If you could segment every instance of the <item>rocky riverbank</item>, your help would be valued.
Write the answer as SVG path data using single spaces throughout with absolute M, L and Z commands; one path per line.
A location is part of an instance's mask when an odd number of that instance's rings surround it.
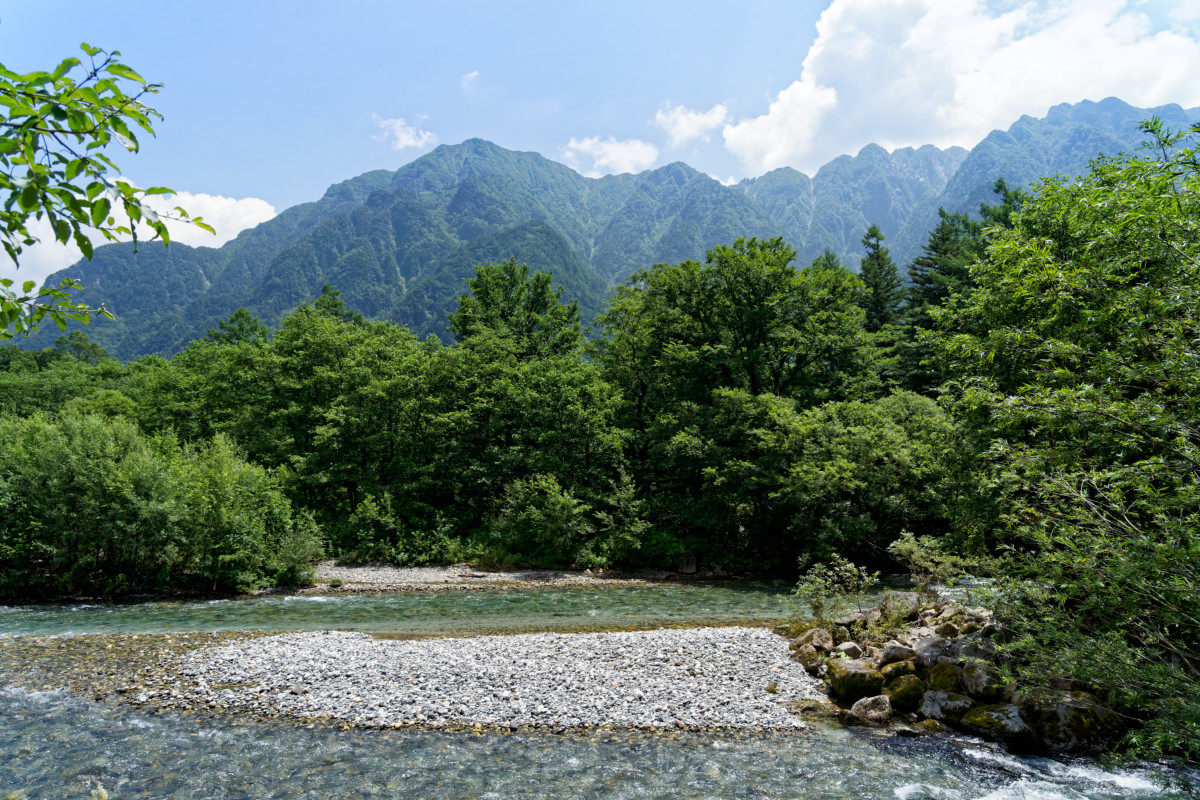
M 538 634 L 411 641 L 378 640 L 358 633 L 324 632 L 270 636 L 187 653 L 177 667 L 192 688 L 163 698 L 168 704 L 236 709 L 262 715 L 331 720 L 364 727 L 430 726 L 438 728 L 567 729 L 597 727 L 706 730 L 796 730 L 804 724 L 787 706 L 819 697 L 821 684 L 790 658 L 786 639 L 756 628 L 702 628 L 698 629 L 589 634 Z
M 483 569 L 465 565 L 418 567 L 399 567 L 385 564 L 343 565 L 330 559 L 317 564 L 313 586 L 299 591 L 301 594 L 364 593 L 506 589 L 510 588 L 638 585 L 676 579 L 679 574 L 658 570 L 644 570 L 635 572 L 516 569 Z
M 996 646 L 1004 632 L 992 622 L 991 611 L 939 600 L 924 600 L 914 592 L 887 594 L 879 607 L 851 615 L 826 625 L 811 624 L 794 631 L 790 645 L 794 659 L 815 676 L 823 678 L 832 706 L 812 706 L 813 711 L 837 714 L 845 723 L 877 726 L 900 725 L 931 733 L 953 729 L 1003 743 L 1014 751 L 1097 752 L 1121 732 L 1119 716 L 1085 692 L 1019 686 L 1006 680 L 999 668 L 1002 658 Z

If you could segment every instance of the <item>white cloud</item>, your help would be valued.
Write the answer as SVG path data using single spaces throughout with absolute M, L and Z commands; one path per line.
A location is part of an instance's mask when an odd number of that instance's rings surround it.
M 194 246 L 217 247 L 235 238 L 240 232 L 273 218 L 276 214 L 274 207 L 260 198 L 234 198 L 198 193 L 180 192 L 175 195 L 158 195 L 149 197 L 148 204 L 156 211 L 165 215 L 173 215 L 175 206 L 181 206 L 193 217 L 201 217 L 217 231 L 214 235 L 186 223 L 168 220 L 168 227 L 172 241 Z M 83 257 L 75 244 L 61 244 L 56 241 L 48 223 L 43 219 L 32 221 L 28 229 L 40 242 L 23 250 L 18 269 L 5 256 L 0 256 L 0 277 L 8 277 L 20 282 L 34 279 L 40 286 L 48 275 L 71 266 Z M 98 235 L 90 237 L 96 247 L 106 241 Z M 161 243 L 153 242 L 146 246 L 162 247 Z
M 376 125 L 381 129 L 381 133 L 374 136 L 373 139 L 389 143 L 393 149 L 400 150 L 412 148 L 423 148 L 435 144 L 437 140 L 436 134 L 422 129 L 415 125 L 410 125 L 404 118 L 387 119 L 374 115 L 373 119 Z
M 461 88 L 464 90 L 470 90 L 480 76 L 480 72 L 477 69 L 463 75 L 461 79 Z
M 581 158 L 591 159 L 592 165 L 590 169 L 582 173 L 589 177 L 599 177 L 609 174 L 634 173 L 650 168 L 658 160 L 659 152 L 654 145 L 638 139 L 618 140 L 610 136 L 606 140 L 596 136 L 580 139 L 572 137 L 564 151 L 564 157 L 575 169 L 580 170 L 578 165 Z
M 723 104 L 718 104 L 706 112 L 694 111 L 682 105 L 672 107 L 665 105 L 656 113 L 655 123 L 667 133 L 670 147 L 677 147 L 703 136 L 707 140 L 706 133 L 724 124 L 728 116 L 727 107 Z
M 1200 104 L 1200 41 L 1195 33 L 1183 31 L 1178 23 L 1191 16 L 1187 0 L 1176 0 L 1165 17 L 1174 21 L 1174 27 L 1158 25 L 1139 9 L 1140 2 L 1110 0 L 833 0 L 818 22 L 818 36 L 803 61 L 800 77 L 774 98 L 765 114 L 725 125 L 725 145 L 754 173 L 789 164 L 809 172 L 832 158 L 874 141 L 888 148 L 924 144 L 972 146 L 994 128 L 1005 128 L 1023 114 L 1043 115 L 1052 104 L 1115 96 L 1140 107 L 1176 102 L 1186 106 Z

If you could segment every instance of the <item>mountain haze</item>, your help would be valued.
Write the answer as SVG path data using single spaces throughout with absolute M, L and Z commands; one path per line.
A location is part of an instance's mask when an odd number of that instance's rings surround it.
M 93 257 L 47 279 L 52 284 L 69 275 L 82 280 L 85 303 L 106 305 L 119 319 L 94 323 L 88 334 L 119 358 L 176 351 L 242 305 L 272 327 L 292 308 L 319 295 L 324 282 L 340 289 L 347 304 L 370 318 L 391 319 L 419 333 L 446 336 L 446 320 L 476 263 L 513 259 L 554 275 L 567 298 L 578 299 L 585 321 L 601 310 L 609 289 L 651 263 L 701 258 L 707 249 L 743 236 L 784 236 L 806 264 L 827 247 L 853 267 L 859 262 L 862 235 L 872 222 L 880 227 L 896 262 L 903 265 L 920 252 L 940 208 L 971 211 L 992 200 L 992 183 L 1001 176 L 1012 186 L 1024 186 L 1046 175 L 1077 175 L 1096 154 L 1133 150 L 1142 140 L 1136 123 L 1154 114 L 1176 129 L 1200 119 L 1200 110 L 1169 106 L 1146 110 L 1112 99 L 1053 107 L 1045 118 L 1022 117 L 1006 131 L 995 131 L 972 149 L 902 148 L 890 153 L 875 144 L 829 162 L 813 178 L 786 167 L 728 187 L 680 162 L 641 173 L 589 178 L 535 153 L 515 152 L 478 139 L 442 146 L 394 172 L 375 170 L 330 187 L 319 201 L 292 207 L 219 248 L 144 245 L 135 256 L 129 244 L 99 247 Z M 27 342 L 44 347 L 58 334 L 45 331 Z

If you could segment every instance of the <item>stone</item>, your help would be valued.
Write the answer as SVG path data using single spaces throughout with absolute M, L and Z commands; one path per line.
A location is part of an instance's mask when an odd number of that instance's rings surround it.
M 1038 749 L 1040 743 L 1038 735 L 1022 716 L 1018 706 L 1009 704 L 979 706 L 966 712 L 959 721 L 959 728 L 983 738 L 1001 742 L 1011 749 L 1019 751 L 1033 751 Z
M 847 627 L 857 625 L 864 626 L 882 620 L 882 614 L 878 608 L 869 608 L 865 610 L 854 611 L 848 614 L 835 620 L 835 624 Z
M 925 691 L 925 685 L 914 674 L 902 675 L 886 684 L 882 692 L 890 699 L 892 708 L 898 712 L 910 712 L 915 711 L 920 707 Z
M 880 655 L 880 662 L 881 666 L 888 665 L 897 662 L 915 659 L 917 654 L 912 648 L 903 645 L 897 642 L 888 642 L 884 646 Z
M 826 662 L 827 672 L 826 677 L 832 692 L 836 697 L 844 702 L 853 702 L 861 698 L 879 695 L 883 685 L 883 677 L 868 661 L 834 658 Z
M 880 670 L 886 683 L 891 681 L 903 675 L 914 675 L 916 671 L 915 667 L 912 661 L 901 661 L 884 665 Z
M 859 645 L 851 641 L 837 645 L 834 649 L 835 653 L 839 653 L 843 654 L 850 659 L 857 659 L 862 657 L 863 651 Z
M 915 592 L 885 592 L 880 602 L 880 608 L 884 615 L 892 619 L 915 620 L 920 612 L 921 603 L 919 595 Z
M 827 698 L 815 697 L 787 703 L 787 707 L 795 713 L 808 716 L 833 717 L 839 713 L 838 707 Z
M 860 698 L 855 702 L 850 711 L 850 715 L 854 721 L 864 725 L 879 726 L 886 725 L 891 718 L 892 710 L 890 699 L 885 695 Z
M 985 661 L 970 660 L 961 667 L 961 679 L 963 690 L 972 696 L 987 701 L 997 701 L 1005 695 L 1006 686 L 1001 680 L 999 672 L 995 666 Z
M 1121 734 L 1122 727 L 1120 719 L 1116 713 L 1098 703 L 1095 697 L 1085 692 L 1060 691 L 1044 689 L 1027 689 L 1017 693 L 1013 701 L 1048 749 L 1066 752 L 1098 752 L 1109 742 Z
M 838 625 L 834 627 L 833 634 L 833 639 L 835 644 L 841 644 L 853 640 L 849 631 L 845 626 Z
M 807 643 L 802 645 L 793 652 L 791 659 L 801 664 L 809 674 L 815 675 L 818 671 L 823 661 L 822 657 L 812 645 Z
M 959 628 L 952 622 L 945 622 L 935 627 L 935 632 L 940 636 L 949 639 L 957 638 L 960 634 Z
M 924 695 L 918 712 L 928 718 L 947 723 L 957 722 L 964 714 L 974 706 L 974 701 L 969 697 L 957 693 L 941 691 L 927 691 Z
M 951 657 L 955 659 L 969 659 L 993 661 L 996 657 L 996 648 L 994 643 L 981 632 L 968 633 L 952 643 Z
M 681 574 L 696 574 L 698 569 L 695 554 L 689 552 L 684 555 L 678 567 L 677 571 Z
M 796 641 L 802 646 L 806 644 L 813 646 L 816 650 L 824 652 L 832 651 L 834 647 L 833 637 L 828 631 L 821 628 L 812 628 L 799 637 Z
M 953 643 L 946 639 L 938 636 L 919 639 L 915 644 L 913 648 L 917 655 L 917 659 L 922 666 L 931 667 L 943 660 L 952 659 Z
M 931 689 L 935 691 L 954 692 L 963 692 L 961 672 L 958 667 L 949 662 L 942 662 L 933 666 L 925 677 Z

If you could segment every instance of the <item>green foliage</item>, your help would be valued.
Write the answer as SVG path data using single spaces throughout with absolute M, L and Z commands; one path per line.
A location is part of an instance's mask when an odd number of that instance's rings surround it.
M 887 248 L 882 245 L 884 236 L 877 226 L 872 224 L 863 237 L 862 243 L 866 253 L 860 265 L 859 275 L 866 289 L 860 302 L 865 312 L 864 326 L 868 332 L 874 333 L 896 321 L 900 313 L 903 294 L 903 283 L 898 269 L 891 257 Z
M 214 341 L 225 344 L 252 343 L 266 340 L 269 336 L 269 329 L 243 307 L 240 307 L 226 319 L 220 321 L 217 329 L 208 329 L 208 338 Z
M 296 517 L 267 472 L 236 457 L 228 443 L 219 439 L 204 446 L 181 449 L 172 439 L 144 437 L 128 419 L 68 413 L 56 419 L 39 413 L 28 418 L 0 417 L 0 594 L 87 592 L 108 595 L 194 586 L 229 591 L 253 588 L 278 580 L 297 582 L 319 550 L 315 527 L 301 515 Z
M 813 619 L 822 627 L 830 628 L 836 619 L 855 606 L 862 610 L 863 597 L 878 584 L 879 573 L 872 573 L 837 554 L 809 568 L 801 577 L 793 591 L 793 595 L 808 606 Z
M 450 316 L 449 330 L 460 343 L 467 343 L 485 333 L 505 341 L 518 358 L 532 358 L 573 353 L 579 347 L 581 336 L 579 308 L 576 302 L 562 303 L 563 287 L 552 287 L 553 276 L 543 272 L 535 272 L 531 277 L 528 265 L 517 266 L 514 258 L 500 264 L 476 265 L 474 278 L 468 279 L 469 293 L 460 296 L 458 310 Z
M 1200 599 L 1196 531 L 1200 524 L 1199 370 L 1194 345 L 1200 334 L 1200 154 L 1197 131 L 1176 135 L 1153 120 L 1145 125 L 1149 148 L 1139 157 L 1100 158 L 1077 182 L 1045 181 L 1014 217 L 1012 230 L 994 229 L 986 256 L 971 269 L 976 286 L 969 298 L 951 302 L 934 317 L 952 328 L 938 344 L 957 381 L 950 386 L 961 416 L 977 430 L 996 470 L 993 482 L 1006 491 L 1003 519 L 1009 551 L 1000 613 L 1016 636 L 1011 650 L 1028 681 L 1068 677 L 1095 688 L 1128 713 L 1155 719 L 1130 745 L 1200 757 L 1200 740 L 1188 734 L 1200 725 Z M 1161 733 L 1176 730 L 1174 741 Z
M 133 153 L 140 147 L 133 127 L 153 135 L 152 120 L 160 116 L 141 99 L 159 90 L 118 59 L 119 55 L 83 44 L 85 59 L 67 58 L 50 72 L 16 73 L 0 65 L 0 221 L 0 243 L 14 263 L 25 247 L 38 242 L 28 229 L 30 219 L 47 220 L 56 241 L 75 244 L 89 259 L 93 253 L 92 235 L 112 241 L 131 236 L 136 247 L 139 223 L 150 228 L 156 238 L 169 242 L 166 219 L 181 219 L 212 232 L 199 218 L 191 219 L 181 207 L 164 219 L 147 204 L 148 197 L 172 192 L 159 186 L 144 191 L 108 173 L 120 171 L 104 150 L 114 143 Z M 71 301 L 70 290 L 82 288 L 71 279 L 35 292 L 35 282 L 25 282 L 18 291 L 10 278 L 0 280 L 0 339 L 31 332 L 47 317 L 63 329 L 69 319 L 86 324 L 94 312 L 111 319 L 111 314 L 102 307 L 94 311 Z
M 911 531 L 905 530 L 887 548 L 888 553 L 906 568 L 920 592 L 930 592 L 932 585 L 951 586 L 956 579 L 979 571 L 981 566 L 978 561 L 972 561 L 946 550 L 943 541 L 931 536 L 915 536 Z
M 380 502 L 371 496 L 366 497 L 349 518 L 345 539 L 350 549 L 342 553 L 342 562 L 387 562 L 403 566 L 421 566 L 433 563 L 448 563 L 458 560 L 462 554 L 461 544 L 451 536 L 451 527 L 439 518 L 435 526 L 428 530 L 415 530 L 404 525 L 394 514 L 390 497 L 386 493 Z

